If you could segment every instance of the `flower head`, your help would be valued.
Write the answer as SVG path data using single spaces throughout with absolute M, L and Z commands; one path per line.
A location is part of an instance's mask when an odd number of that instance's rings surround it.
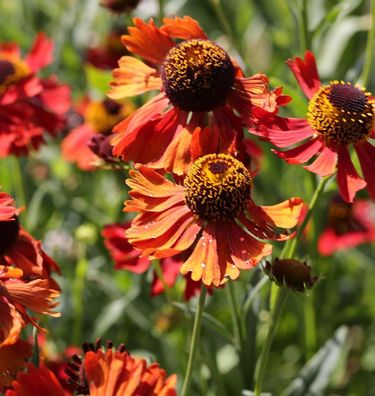
M 367 186 L 370 196 L 375 200 L 375 178 L 374 174 L 375 162 L 375 147 L 369 142 L 375 137 L 375 99 L 371 93 L 362 88 L 343 81 L 333 81 L 327 85 L 321 85 L 314 56 L 311 52 L 307 50 L 304 60 L 297 58 L 288 61 L 288 64 L 309 101 L 306 119 L 272 117 L 267 120 L 263 120 L 267 127 L 263 125 L 255 133 L 266 138 L 278 147 L 285 148 L 294 145 L 296 147 L 275 153 L 289 163 L 305 163 L 315 158 L 313 162 L 304 168 L 321 176 L 331 175 L 337 171 L 337 180 L 340 194 L 345 201 L 352 202 L 357 191 Z M 357 154 L 363 175 L 363 179 L 359 175 L 352 162 L 349 149 L 353 146 Z
M 36 38 L 31 50 L 25 58 L 21 57 L 18 45 L 11 43 L 0 45 L 0 158 L 12 154 L 17 155 L 25 155 L 32 149 L 38 149 L 44 142 L 44 135 L 45 131 L 54 136 L 63 126 L 65 121 L 64 113 L 70 108 L 70 91 L 68 87 L 58 83 L 56 77 L 42 79 L 37 76 L 39 70 L 51 63 L 52 57 L 53 43 L 41 32 Z
M 238 160 L 227 154 L 209 154 L 197 160 L 193 165 L 185 178 L 184 185 L 176 185 L 148 167 L 141 165 L 137 165 L 137 171 L 131 171 L 127 184 L 133 189 L 130 193 L 131 200 L 125 203 L 125 211 L 139 213 L 132 222 L 132 227 L 125 232 L 130 243 L 143 252 L 143 256 L 154 258 L 170 257 L 183 252 L 189 252 L 188 257 L 181 267 L 180 272 L 185 275 L 189 274 L 194 281 L 202 280 L 206 286 L 220 286 L 227 278 L 236 279 L 239 275 L 239 269 L 249 270 L 272 251 L 272 246 L 259 240 L 286 240 L 294 234 L 278 234 L 276 228 L 291 228 L 295 226 L 303 203 L 300 198 L 293 198 L 273 206 L 257 206 L 251 198 L 252 176 Z
M 103 160 L 111 163 L 113 159 L 112 152 L 112 147 L 109 143 L 112 129 L 120 120 L 130 114 L 134 108 L 131 102 L 128 101 L 121 103 L 108 99 L 100 101 L 96 101 L 87 98 L 78 106 L 78 110 L 82 115 L 84 120 L 83 124 L 75 128 L 63 139 L 61 148 L 63 157 L 68 161 L 76 163 L 79 168 L 83 170 L 94 170 Z
M 339 195 L 330 202 L 328 210 L 328 221 L 326 227 L 318 238 L 318 250 L 321 255 L 329 255 L 339 250 L 351 248 L 364 243 L 371 243 L 375 241 L 375 208 L 373 202 L 366 200 L 357 200 L 352 204 L 345 202 Z
M 166 372 L 159 367 L 158 363 L 153 363 L 148 365 L 144 359 L 133 357 L 127 351 L 122 343 L 115 351 L 111 342 L 107 343 L 107 348 L 101 348 L 100 340 L 93 344 L 84 344 L 84 356 L 81 358 L 76 355 L 72 358 L 71 363 L 67 372 L 70 377 L 70 383 L 75 387 L 77 392 L 94 396 L 109 394 L 115 396 L 129 395 L 130 396 L 142 395 L 147 396 L 176 396 L 175 388 L 177 379 L 176 375 L 166 376 Z
M 245 78 L 240 68 L 224 49 L 209 39 L 196 21 L 186 16 L 184 18 L 164 19 L 164 23 L 159 29 L 151 19 L 148 23 L 138 18 L 134 19 L 135 27 L 129 27 L 129 34 L 121 38 L 128 51 L 145 59 L 147 64 L 135 57 L 125 56 L 119 60 L 119 67 L 113 71 L 114 80 L 108 95 L 114 99 L 132 96 L 153 90 L 160 91 L 157 95 L 134 113 L 115 127 L 114 154 L 133 161 L 180 175 L 185 174 L 191 163 L 200 156 L 214 152 L 231 153 L 236 156 L 244 155 L 243 134 L 243 127 L 251 125 L 257 118 L 257 113 L 277 112 L 279 105 L 286 103 L 289 99 L 281 94 L 281 90 L 269 91 L 268 86 L 268 78 L 263 74 L 257 74 L 249 78 Z M 144 141 L 152 142 L 148 150 L 144 150 Z

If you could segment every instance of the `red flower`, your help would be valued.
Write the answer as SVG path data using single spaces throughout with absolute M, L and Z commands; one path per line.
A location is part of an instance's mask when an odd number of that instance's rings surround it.
M 76 386 L 76 391 L 80 394 L 88 394 L 92 396 L 99 396 L 103 395 L 120 396 L 126 395 L 131 396 L 173 396 L 177 395 L 175 388 L 177 380 L 176 375 L 166 376 L 165 370 L 161 369 L 157 363 L 148 364 L 144 359 L 133 357 L 127 352 L 123 344 L 116 350 L 112 349 L 112 344 L 108 343 L 106 350 L 100 347 L 100 340 L 95 345 L 89 344 L 84 345 L 85 354 L 83 360 L 77 356 L 73 356 L 68 373 L 71 378 L 71 383 Z
M 328 222 L 327 226 L 320 236 L 318 242 L 318 250 L 321 255 L 330 255 L 342 249 L 348 249 L 364 243 L 371 243 L 375 241 L 375 210 L 374 205 L 371 201 L 363 200 L 355 201 L 353 204 L 347 203 L 338 196 L 330 203 L 328 211 Z
M 304 168 L 321 176 L 330 175 L 337 171 L 337 180 L 340 194 L 345 201 L 352 202 L 357 191 L 367 186 L 371 197 L 375 200 L 375 148 L 370 142 L 375 136 L 374 122 L 375 118 L 375 98 L 363 89 L 344 82 L 333 81 L 328 85 L 321 85 L 313 53 L 307 50 L 304 60 L 297 58 L 288 61 L 288 64 L 309 101 L 307 119 L 273 117 L 266 119 L 267 127 L 261 126 L 255 133 L 266 138 L 278 147 L 285 148 L 293 145 L 297 146 L 285 151 L 275 151 L 277 155 L 284 159 L 287 163 L 298 164 L 306 163 L 314 157 L 314 162 Z M 353 144 L 362 169 L 364 181 L 358 174 L 352 163 L 349 150 Z
M 0 158 L 11 154 L 20 155 L 26 155 L 32 149 L 38 149 L 44 141 L 44 131 L 54 136 L 64 124 L 64 113 L 70 108 L 70 92 L 67 86 L 59 84 L 54 76 L 44 80 L 39 78 L 36 73 L 52 61 L 52 42 L 41 32 L 36 38 L 29 54 L 23 59 L 20 55 L 20 48 L 15 43 L 2 44 L 0 47 Z
M 114 154 L 121 157 L 126 161 L 130 160 L 180 175 L 185 174 L 190 164 L 200 156 L 214 152 L 228 152 L 241 158 L 245 156 L 243 142 L 243 127 L 251 125 L 257 118 L 257 112 L 276 112 L 279 105 L 287 103 L 289 98 L 281 95 L 281 89 L 268 91 L 268 77 L 263 74 L 258 74 L 246 79 L 236 63 L 221 47 L 209 40 L 197 22 L 186 15 L 184 18 L 164 19 L 164 24 L 158 29 L 152 19 L 147 23 L 138 18 L 134 18 L 135 27 L 129 27 L 129 34 L 121 38 L 128 51 L 145 59 L 147 64 L 135 57 L 125 56 L 119 60 L 119 68 L 113 71 L 114 80 L 108 95 L 114 99 L 132 96 L 153 90 L 160 93 L 113 129 L 118 134 L 113 138 Z M 145 151 L 144 146 L 146 141 L 151 143 Z
M 152 262 L 148 259 L 141 256 L 141 251 L 137 250 L 130 244 L 124 234 L 130 227 L 132 223 L 128 222 L 124 224 L 111 224 L 104 227 L 102 234 L 105 239 L 104 242 L 115 264 L 115 269 L 121 269 L 130 271 L 138 274 L 146 272 L 152 266 Z M 179 274 L 179 270 L 183 262 L 184 255 L 178 255 L 172 258 L 164 258 L 160 260 L 160 264 L 163 274 L 164 280 L 167 286 L 171 287 L 174 285 Z M 151 295 L 154 296 L 164 292 L 164 284 L 154 271 L 151 291 Z M 187 277 L 186 282 L 185 297 L 186 301 L 195 295 L 197 287 Z
M 125 203 L 125 212 L 139 212 L 138 216 L 133 220 L 131 228 L 125 232 L 130 243 L 143 252 L 143 256 L 154 258 L 170 257 L 192 249 L 192 253 L 180 268 L 180 272 L 185 275 L 191 272 L 191 278 L 195 281 L 202 280 L 206 286 L 218 286 L 224 283 L 226 278 L 237 279 L 240 269 L 251 269 L 264 257 L 271 254 L 272 246 L 259 240 L 285 240 L 293 235 L 277 234 L 276 228 L 290 228 L 295 226 L 303 203 L 300 198 L 293 198 L 273 206 L 257 206 L 251 198 L 252 178 L 243 164 L 229 155 L 221 154 L 211 154 L 200 158 L 194 163 L 184 181 L 184 186 L 177 185 L 165 179 L 158 173 L 142 165 L 137 166 L 138 171 L 131 171 L 127 184 L 133 189 L 130 193 L 131 199 Z
M 43 364 L 38 367 L 33 366 L 32 364 L 28 364 L 28 372 L 18 372 L 17 379 L 12 382 L 12 389 L 7 390 L 5 394 L 7 396 L 41 396 L 39 395 L 48 396 L 66 396 L 71 393 L 65 392 L 58 380 L 52 371 L 50 370 Z
M 27 280 L 31 280 L 37 277 L 44 278 L 48 278 L 52 282 L 50 277 L 51 271 L 55 271 L 59 272 L 59 266 L 42 250 L 40 241 L 37 241 L 20 226 L 18 218 L 19 211 L 15 208 L 13 199 L 10 195 L 0 192 L 0 230 L 2 237 L 0 240 L 0 265 L 8 266 L 12 265 L 21 269 L 23 273 L 23 279 Z
M 109 160 L 112 156 L 112 146 L 109 144 L 111 129 L 123 118 L 130 114 L 134 108 L 131 102 L 118 103 L 112 100 L 108 99 L 101 101 L 94 101 L 86 98 L 78 108 L 84 119 L 84 123 L 71 131 L 62 141 L 62 155 L 67 161 L 76 163 L 79 168 L 83 170 L 93 170 L 101 163 L 100 159 Z

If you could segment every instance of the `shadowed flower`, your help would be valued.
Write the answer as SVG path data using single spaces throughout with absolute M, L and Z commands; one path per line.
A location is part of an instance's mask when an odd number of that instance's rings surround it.
M 4 392 L 4 388 L 10 386 L 15 377 L 17 372 L 25 368 L 26 366 L 27 359 L 31 357 L 32 353 L 32 346 L 27 342 L 23 340 L 18 339 L 14 344 L 8 345 L 0 347 L 0 391 Z
M 101 0 L 100 5 L 106 8 L 112 12 L 117 14 L 128 13 L 132 11 L 133 9 L 137 7 L 137 6 L 141 0 Z
M 56 396 L 66 396 L 70 393 L 65 392 L 58 380 L 52 371 L 50 370 L 42 363 L 39 367 L 35 367 L 34 365 L 30 364 L 27 365 L 27 372 L 19 372 L 16 379 L 12 383 L 12 389 L 6 390 L 5 396 Z
M 285 148 L 295 145 L 296 146 L 285 151 L 274 151 L 288 163 L 297 164 L 303 164 L 315 157 L 314 161 L 309 165 L 305 166 L 306 169 L 321 176 L 331 175 L 337 171 L 337 180 L 340 194 L 345 201 L 352 202 L 357 191 L 367 186 L 370 196 L 375 200 L 375 147 L 370 142 L 375 136 L 374 124 L 375 120 L 375 99 L 369 92 L 348 82 L 338 81 L 333 81 L 328 85 L 321 85 L 313 53 L 307 50 L 304 60 L 297 58 L 288 61 L 288 65 L 294 74 L 301 88 L 310 101 L 308 105 L 307 119 L 273 117 L 263 123 L 268 127 L 261 127 L 255 133 L 264 137 L 278 147 Z M 361 165 L 364 181 L 358 174 L 352 162 L 349 149 L 353 145 Z
M 139 212 L 126 234 L 130 243 L 143 252 L 143 256 L 154 258 L 163 258 L 173 256 L 191 249 L 191 253 L 179 270 L 185 275 L 189 273 L 194 281 L 202 280 L 206 286 L 218 286 L 225 282 L 225 278 L 236 279 L 239 275 L 240 269 L 249 270 L 272 251 L 272 246 L 259 240 L 287 240 L 294 234 L 278 234 L 276 228 L 291 228 L 295 226 L 303 203 L 300 198 L 292 198 L 273 206 L 257 206 L 251 198 L 252 176 L 240 161 L 227 154 L 211 154 L 200 158 L 193 164 L 184 181 L 184 185 L 177 185 L 163 177 L 155 171 L 142 165 L 137 165 L 137 171 L 131 171 L 127 184 L 133 189 L 130 193 L 131 199 L 125 203 L 125 212 Z
M 54 76 L 43 80 L 35 74 L 52 62 L 53 43 L 42 33 L 38 33 L 31 50 L 25 58 L 21 57 L 18 45 L 10 43 L 0 45 L 0 158 L 13 154 L 18 156 L 28 154 L 30 150 L 39 148 L 44 142 L 44 132 L 54 135 L 64 126 L 64 115 L 70 106 L 70 91 L 67 86 L 59 84 Z
M 24 280 L 31 280 L 37 277 L 48 278 L 52 281 L 50 275 L 52 271 L 60 271 L 58 265 L 42 250 L 40 241 L 37 241 L 20 226 L 18 218 L 19 210 L 15 208 L 13 198 L 6 193 L 0 192 L 0 232 L 2 236 L 0 239 L 0 265 L 14 265 L 22 270 Z
M 115 269 L 120 270 L 127 270 L 139 274 L 144 273 L 152 267 L 152 263 L 147 257 L 141 257 L 141 251 L 137 250 L 130 244 L 125 236 L 125 231 L 129 229 L 132 223 L 128 222 L 123 224 L 110 224 L 105 226 L 102 232 L 105 245 L 111 256 L 115 264 Z M 168 287 L 172 287 L 175 283 L 179 274 L 179 270 L 184 260 L 184 255 L 176 255 L 178 256 L 164 258 L 160 260 L 160 267 L 163 274 L 164 282 Z M 151 295 L 154 296 L 164 292 L 164 285 L 154 270 L 151 291 Z M 200 284 L 196 285 L 187 277 L 184 296 L 187 301 L 196 294 L 196 289 L 200 290 Z
M 279 259 L 277 258 L 271 263 L 267 261 L 265 267 L 265 271 L 272 281 L 273 281 L 280 286 L 284 285 L 293 290 L 303 292 L 307 289 L 309 289 L 315 284 L 319 277 L 311 275 L 311 267 L 306 264 L 308 263 L 293 259 Z
M 101 101 L 95 101 L 85 98 L 78 108 L 84 119 L 84 123 L 71 131 L 62 141 L 62 154 L 65 160 L 76 163 L 79 168 L 83 170 L 93 170 L 104 161 L 110 162 L 114 160 L 112 153 L 112 147 L 109 142 L 111 138 L 111 132 L 113 127 L 122 119 L 130 114 L 134 108 L 133 104 L 129 101 L 123 103 L 119 103 L 109 99 Z
M 243 127 L 252 125 L 257 118 L 257 111 L 275 113 L 279 106 L 288 102 L 289 98 L 281 94 L 281 88 L 271 92 L 268 88 L 268 77 L 263 74 L 258 74 L 246 79 L 241 70 L 233 59 L 219 46 L 208 38 L 197 22 L 186 15 L 184 18 L 164 19 L 164 23 L 160 28 L 156 27 L 153 21 L 145 22 L 138 18 L 134 18 L 135 27 L 128 27 L 129 34 L 122 37 L 122 41 L 129 52 L 144 58 L 146 63 L 135 57 L 125 56 L 119 60 L 119 67 L 113 71 L 114 80 L 108 94 L 113 100 L 136 95 L 153 90 L 160 91 L 155 97 L 114 128 L 115 136 L 112 141 L 115 155 L 122 157 L 126 161 L 130 160 L 180 175 L 185 174 L 190 164 L 200 156 L 214 152 L 230 153 L 244 160 L 245 150 L 243 143 Z M 146 151 L 144 147 L 145 142 L 151 142 Z
M 125 395 L 132 396 L 173 396 L 177 395 L 175 388 L 177 380 L 176 374 L 166 377 L 166 371 L 161 369 L 157 363 L 147 364 L 146 360 L 140 358 L 132 357 L 126 350 L 122 343 L 115 351 L 111 342 L 107 343 L 107 348 L 100 348 L 100 340 L 95 345 L 91 344 L 84 344 L 84 357 L 73 356 L 67 372 L 70 378 L 70 382 L 75 386 L 78 393 L 93 396 L 111 395 L 112 396 L 121 396 Z
M 358 200 L 351 204 L 346 202 L 338 195 L 330 204 L 328 210 L 328 222 L 327 226 L 319 237 L 318 242 L 318 250 L 321 255 L 330 255 L 340 250 L 354 247 L 364 243 L 371 243 L 375 241 L 375 208 L 373 202 L 366 200 Z

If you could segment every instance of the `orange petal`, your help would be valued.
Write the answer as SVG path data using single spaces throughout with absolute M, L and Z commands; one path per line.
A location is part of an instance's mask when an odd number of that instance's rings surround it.
M 161 80 L 157 75 L 157 70 L 154 69 L 148 66 L 138 59 L 130 56 L 124 56 L 119 61 L 119 67 L 113 71 L 113 75 L 114 81 L 110 83 L 111 88 L 107 94 L 111 99 L 119 99 L 136 95 L 152 90 L 161 90 Z
M 272 206 L 259 206 L 269 219 L 271 219 L 273 223 L 276 227 L 287 228 L 292 228 L 297 224 L 300 213 L 304 205 L 304 203 L 302 199 L 298 197 L 293 197 L 280 203 Z
M 21 316 L 13 304 L 11 304 L 6 301 L 0 296 L 0 346 L 1 347 L 13 344 L 17 341 L 24 324 L 24 322 Z M 0 284 L 0 295 L 1 295 L 4 286 Z
M 177 17 L 173 18 L 164 18 L 163 21 L 164 25 L 159 30 L 171 37 L 185 40 L 194 39 L 201 39 L 206 40 L 207 36 L 197 21 L 188 16 L 184 16 L 183 18 Z
M 133 21 L 136 27 L 129 27 L 128 29 L 129 35 L 122 36 L 122 43 L 127 47 L 128 51 L 138 55 L 156 64 L 161 64 L 168 52 L 175 44 L 173 40 L 168 36 L 160 31 L 155 25 L 151 18 L 148 23 L 139 18 L 134 18 Z

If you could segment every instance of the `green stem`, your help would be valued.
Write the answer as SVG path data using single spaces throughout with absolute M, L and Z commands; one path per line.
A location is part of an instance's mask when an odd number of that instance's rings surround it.
M 33 353 L 32 358 L 31 360 L 34 365 L 34 366 L 38 367 L 39 365 L 39 353 L 38 334 L 38 330 L 35 326 L 33 329 L 33 343 L 34 341 L 33 348 Z
M 72 340 L 72 345 L 79 345 L 81 342 L 82 320 L 83 318 L 83 291 L 89 263 L 86 257 L 86 246 L 82 242 L 79 247 L 79 256 L 76 268 L 75 277 L 73 285 L 73 309 L 74 315 L 73 319 Z
M 277 294 L 275 303 L 274 308 L 271 313 L 270 322 L 266 339 L 262 347 L 258 363 L 255 374 L 255 383 L 254 396 L 260 396 L 264 377 L 267 365 L 269 353 L 279 320 L 281 316 L 283 306 L 286 300 L 288 293 L 288 289 L 284 286 L 279 288 Z
M 24 189 L 22 173 L 20 161 L 17 157 L 10 157 L 12 169 L 12 180 L 13 188 L 16 200 L 18 206 L 25 206 L 26 204 L 25 191 Z
M 270 303 L 271 308 L 270 319 L 270 323 L 265 343 L 263 344 L 260 356 L 258 362 L 255 375 L 255 396 L 260 396 L 265 372 L 272 342 L 277 326 L 279 320 L 281 316 L 282 309 L 288 294 L 288 289 L 284 286 L 275 290 L 276 286 L 272 285 Z M 295 237 L 290 244 L 284 246 L 284 248 L 280 256 L 282 258 L 293 258 L 295 254 L 298 243 L 315 208 L 317 202 L 323 191 L 326 184 L 330 177 L 330 176 L 321 179 L 316 189 L 310 202 L 308 211 L 302 223 L 298 229 Z
M 201 321 L 204 309 L 205 298 L 207 292 L 206 287 L 202 284 L 198 304 L 195 314 L 191 341 L 188 362 L 184 382 L 182 387 L 181 396 L 186 396 L 190 394 L 189 390 L 192 377 L 194 360 L 198 346 L 201 326 Z
M 234 287 L 233 282 L 229 281 L 226 289 L 227 289 L 228 300 L 229 302 L 232 318 L 235 343 L 236 348 L 240 351 L 243 349 L 244 345 L 243 338 L 243 334 L 240 316 L 237 306 L 235 295 Z
M 159 22 L 161 23 L 163 22 L 164 14 L 165 16 L 164 7 L 164 0 L 158 0 L 158 4 L 159 8 L 158 14 Z
M 312 355 L 316 348 L 317 339 L 316 330 L 316 324 L 314 306 L 313 289 L 309 297 L 304 299 L 304 322 L 305 332 L 304 330 L 305 336 L 305 350 L 307 361 Z
M 162 268 L 159 260 L 153 260 L 153 266 L 157 276 L 160 280 L 163 286 L 165 294 L 167 299 L 170 303 L 174 300 L 172 290 L 170 286 L 166 283 Z
M 371 0 L 371 25 L 368 34 L 365 57 L 365 61 L 361 77 L 360 79 L 363 86 L 367 86 L 369 78 L 372 66 L 374 46 L 375 44 L 374 39 L 375 41 L 375 0 Z
M 307 2 L 307 0 L 302 0 L 301 8 L 300 23 L 300 39 L 302 52 L 304 52 L 311 49 L 310 34 L 309 35 L 308 23 Z

